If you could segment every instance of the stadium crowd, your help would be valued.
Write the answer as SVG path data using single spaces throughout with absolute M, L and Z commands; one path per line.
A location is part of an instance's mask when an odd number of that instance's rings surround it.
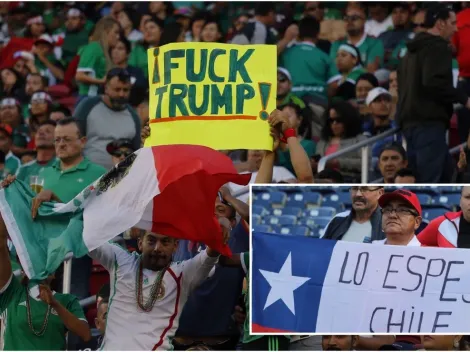
M 341 3 L 304 2 L 294 3 L 168 2 L 0 2 L 0 168 L 3 180 L 11 175 L 31 185 L 34 190 L 49 190 L 49 199 L 69 202 L 88 185 L 141 146 L 142 138 L 148 137 L 148 90 L 147 49 L 177 42 L 204 42 L 246 44 L 276 44 L 278 52 L 277 99 L 277 109 L 269 119 L 274 140 L 274 152 L 256 150 L 226 151 L 240 173 L 252 172 L 252 182 L 263 183 L 353 182 L 359 180 L 361 168 L 360 149 L 329 160 L 324 170 L 318 173 L 318 163 L 321 158 L 394 128 L 401 128 L 405 132 L 390 135 L 376 142 L 370 149 L 371 178 L 386 183 L 430 182 L 420 167 L 423 143 L 416 135 L 423 126 L 436 129 L 436 140 L 445 137 L 441 130 L 449 131 L 444 147 L 430 154 L 435 158 L 424 170 L 437 181 L 466 181 L 470 143 L 462 150 L 457 164 L 448 157 L 448 148 L 467 141 L 470 126 L 465 92 L 467 88 L 467 27 L 470 16 L 465 4 L 437 5 L 399 2 Z M 12 272 L 22 278 L 14 246 L 0 233 L 0 250 L 9 250 L 11 271 L 2 265 L 0 269 L 1 295 L 2 346 L 6 349 L 35 349 L 64 350 L 68 330 L 68 349 L 97 349 L 105 336 L 107 309 L 111 306 L 116 288 L 110 287 L 108 271 L 114 270 L 108 259 L 114 255 L 124 262 L 129 258 L 110 247 L 95 255 L 72 260 L 71 294 L 60 294 L 63 274 L 61 267 L 53 278 L 21 297 L 17 295 L 20 279 L 10 278 Z M 186 303 L 161 330 L 154 348 L 184 350 L 252 350 L 309 349 L 308 339 L 251 336 L 248 331 L 246 289 L 246 255 L 235 258 L 221 258 L 214 272 L 196 288 L 192 287 Z M 248 253 L 248 197 L 233 185 L 221 189 L 213 211 L 232 230 L 229 244 L 233 253 Z M 406 57 L 416 55 L 418 61 L 428 57 L 406 45 L 420 39 L 438 47 L 432 56 L 442 61 L 442 72 L 425 71 L 432 77 L 421 83 L 412 80 L 413 75 L 400 73 L 409 69 Z M 392 344 L 394 339 L 352 337 L 343 346 L 337 337 L 323 337 L 323 348 L 376 349 L 377 343 Z M 145 253 L 151 240 L 161 243 L 165 239 L 144 237 L 142 231 L 132 228 L 115 239 L 116 243 L 132 252 Z M 174 241 L 164 242 L 174 254 L 164 258 L 179 261 L 197 257 L 205 248 L 204 244 L 181 240 L 176 248 Z M 410 112 L 432 99 L 437 116 L 413 118 Z M 166 290 L 147 282 L 144 294 L 154 305 Z M 402 93 L 404 84 L 421 93 L 411 105 Z M 458 339 L 453 337 L 436 343 L 439 349 L 452 349 Z M 10 305 L 21 305 L 25 302 L 25 313 L 15 315 Z M 134 300 L 130 304 L 146 311 L 150 306 Z M 96 304 L 86 305 L 83 300 L 96 295 Z M 429 66 L 414 63 L 416 72 Z M 132 323 L 120 315 L 121 324 Z M 440 45 L 451 40 L 452 48 Z M 433 344 L 424 342 L 424 347 L 431 349 Z

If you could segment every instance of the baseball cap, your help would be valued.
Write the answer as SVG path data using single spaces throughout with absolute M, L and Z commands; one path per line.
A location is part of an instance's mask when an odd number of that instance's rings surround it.
M 277 72 L 284 74 L 291 83 L 292 81 L 291 75 L 288 70 L 282 67 L 278 67 L 277 70 Z
M 132 141 L 128 139 L 118 139 L 108 143 L 108 144 L 106 148 L 107 152 L 112 155 L 120 148 L 125 147 L 131 149 L 129 150 L 135 151 L 135 150 L 132 144 Z
M 402 200 L 409 204 L 413 208 L 417 211 L 420 216 L 422 215 L 422 209 L 418 198 L 415 193 L 404 189 L 399 189 L 389 193 L 385 194 L 380 197 L 378 202 L 381 208 L 384 208 L 387 204 L 393 200 Z
M 376 87 L 369 91 L 369 92 L 366 98 L 366 105 L 368 106 L 377 98 L 382 95 L 385 95 L 389 97 L 390 98 L 392 97 L 389 91 L 381 87 Z
M 13 133 L 13 130 L 11 126 L 7 124 L 0 124 L 0 130 L 5 132 L 7 135 L 11 137 Z
M 46 43 L 52 46 L 54 46 L 54 41 L 52 37 L 50 35 L 46 34 L 42 34 L 35 42 L 35 44 L 42 42 Z

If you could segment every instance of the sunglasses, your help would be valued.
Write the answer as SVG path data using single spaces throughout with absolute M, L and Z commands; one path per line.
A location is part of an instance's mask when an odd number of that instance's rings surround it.
M 117 151 L 112 154 L 112 155 L 119 158 L 120 157 L 125 156 L 123 157 L 127 157 L 133 153 L 129 151 Z
M 340 119 L 336 119 L 330 118 L 329 120 L 328 118 L 328 123 L 331 124 L 339 124 L 344 123 L 344 120 Z
M 411 24 L 412 28 L 420 28 L 424 27 L 424 23 L 413 23 Z

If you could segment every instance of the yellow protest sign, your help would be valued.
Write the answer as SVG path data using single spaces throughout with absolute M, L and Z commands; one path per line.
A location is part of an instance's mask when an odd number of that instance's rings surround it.
M 175 43 L 148 50 L 150 98 L 149 105 L 151 136 L 147 140 L 145 146 L 180 144 L 204 145 L 218 150 L 243 149 L 257 149 L 272 150 L 272 139 L 269 133 L 269 126 L 266 121 L 270 113 L 276 108 L 277 60 L 276 45 L 237 45 L 214 43 Z

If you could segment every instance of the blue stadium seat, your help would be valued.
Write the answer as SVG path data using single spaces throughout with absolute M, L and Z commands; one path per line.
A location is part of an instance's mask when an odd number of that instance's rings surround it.
M 333 207 L 326 207 L 323 206 L 316 208 L 305 211 L 305 216 L 317 217 L 319 216 L 334 217 L 332 216 L 336 215 L 336 209 Z
M 441 194 L 454 193 L 459 193 L 459 195 L 461 191 L 461 187 L 459 186 L 439 186 L 438 188 Z
M 269 213 L 269 211 L 264 207 L 260 205 L 253 205 L 252 208 L 252 213 L 261 216 L 268 215 Z
M 285 193 L 283 192 L 276 191 L 273 191 L 269 192 L 264 192 L 259 195 L 256 202 L 256 205 L 263 205 L 259 202 L 266 202 L 271 205 L 269 206 L 272 207 L 283 207 L 286 201 L 287 197 Z
M 315 238 L 320 238 L 321 236 L 320 231 L 321 229 L 317 227 L 313 226 L 314 227 L 309 227 L 310 231 L 310 232 L 309 236 Z
M 267 225 L 254 225 L 253 227 L 253 231 L 264 232 L 268 233 L 272 233 L 272 231 L 271 226 Z
M 458 206 L 459 208 L 460 201 L 460 197 L 461 199 L 460 193 L 450 193 L 448 194 L 444 194 L 436 196 L 433 199 L 433 204 L 436 205 L 442 204 L 446 206 L 449 206 L 455 210 Z
M 351 195 L 349 191 L 345 192 L 346 191 L 340 191 L 342 192 L 338 192 L 335 194 L 328 195 L 325 199 L 330 199 L 328 200 L 344 204 L 346 206 L 351 205 L 352 203 L 351 199 Z M 324 205 L 324 202 L 322 202 L 322 205 Z
M 308 236 L 310 235 L 310 231 L 308 227 L 304 226 L 293 226 L 295 227 L 291 227 L 291 234 L 297 236 Z
M 286 206 L 293 207 L 297 207 L 304 208 L 305 206 L 306 201 L 304 195 L 304 193 L 296 192 L 298 193 L 293 193 L 289 194 Z
M 329 194 L 336 193 L 337 191 L 341 191 L 339 187 L 332 186 L 328 185 L 329 186 L 326 185 L 322 186 L 310 186 L 302 187 L 299 189 L 303 192 L 316 192 L 321 194 L 324 196 L 325 196 Z
M 273 209 L 272 214 L 276 216 L 287 215 L 292 215 L 298 217 L 302 215 L 302 209 L 298 207 L 292 207 L 286 206 L 286 207 L 278 209 Z
M 424 193 L 416 193 L 416 194 L 421 205 L 431 204 L 432 203 L 432 199 L 431 195 Z
M 322 200 L 322 196 L 320 193 L 312 192 L 308 192 L 304 193 L 304 198 L 305 204 L 307 207 L 308 208 L 316 207 L 320 205 Z
M 423 209 L 423 218 L 430 221 L 444 214 L 449 211 L 449 209 L 442 207 L 437 207 L 435 208 L 431 208 Z
M 294 227 L 288 226 L 280 226 L 276 229 L 276 233 L 283 235 L 292 235 L 292 228 Z
M 279 224 L 282 226 L 287 225 L 291 226 L 292 225 L 296 225 L 297 223 L 297 217 L 293 215 L 282 215 L 278 217 L 279 219 Z
M 335 209 L 337 213 L 345 210 L 345 208 L 344 204 L 339 201 L 339 197 L 335 199 L 333 199 L 329 196 L 323 198 L 321 206 L 324 207 L 331 207 Z
M 427 194 L 432 196 L 436 195 L 440 193 L 440 187 L 434 186 L 420 186 L 414 185 L 416 186 L 410 186 L 406 187 L 406 189 L 415 193 L 418 194 L 418 193 L 423 194 Z
M 313 228 L 325 228 L 330 221 L 332 217 L 307 217 L 303 219 L 302 218 L 301 225 L 305 225 L 312 229 Z
M 257 225 L 261 224 L 261 216 L 257 214 L 252 214 L 252 225 Z

